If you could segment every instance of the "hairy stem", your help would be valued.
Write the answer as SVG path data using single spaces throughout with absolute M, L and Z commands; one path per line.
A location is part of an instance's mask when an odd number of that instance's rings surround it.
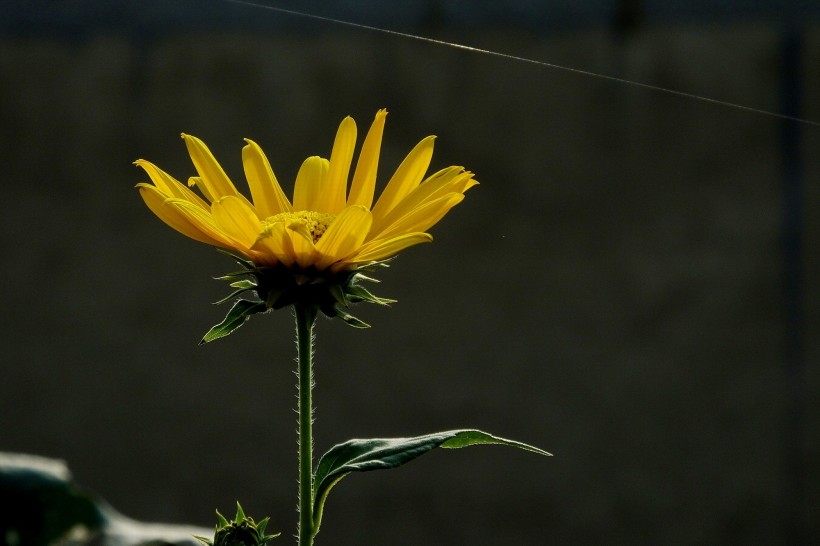
M 312 429 L 313 411 L 312 400 L 313 378 L 312 360 L 313 346 L 313 327 L 318 310 L 312 305 L 295 304 L 298 354 L 298 401 L 299 439 L 299 515 L 298 546 L 312 546 L 314 533 L 313 526 L 313 454 L 313 436 Z

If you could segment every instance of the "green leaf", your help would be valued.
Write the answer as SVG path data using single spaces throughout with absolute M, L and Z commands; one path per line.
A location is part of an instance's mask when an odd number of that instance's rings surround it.
M 228 335 L 244 324 L 247 319 L 252 315 L 258 313 L 264 312 L 268 309 L 264 302 L 243 300 L 241 299 L 236 302 L 222 322 L 212 327 L 203 337 L 199 344 L 201 345 Z
M 519 442 L 502 438 L 475 429 L 466 429 L 442 432 L 411 438 L 373 439 L 352 439 L 333 447 L 320 458 L 314 480 L 314 535 L 318 530 L 321 523 L 323 507 L 327 497 L 333 486 L 350 473 L 393 468 L 400 466 L 438 447 L 452 449 L 482 444 L 496 444 L 514 447 L 547 456 L 552 454 L 533 446 Z

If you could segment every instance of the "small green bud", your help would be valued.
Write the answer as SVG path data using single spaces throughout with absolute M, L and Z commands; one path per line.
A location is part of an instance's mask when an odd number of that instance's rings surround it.
M 207 546 L 264 546 L 272 539 L 278 537 L 281 533 L 266 536 L 265 531 L 269 518 L 264 519 L 258 523 L 245 515 L 241 505 L 237 501 L 237 509 L 235 518 L 230 522 L 216 510 L 218 522 L 215 528 L 213 540 L 203 537 L 196 536 L 195 538 Z

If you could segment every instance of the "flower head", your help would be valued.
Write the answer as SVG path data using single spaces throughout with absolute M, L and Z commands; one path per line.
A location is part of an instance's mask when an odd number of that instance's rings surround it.
M 203 142 L 187 134 L 182 135 L 198 175 L 189 179 L 187 187 L 149 161 L 139 160 L 135 163 L 144 169 L 152 182 L 137 185 L 146 205 L 166 224 L 188 237 L 238 254 L 259 266 L 283 266 L 295 271 L 335 273 L 391 257 L 407 247 L 432 240 L 427 231 L 463 198 L 465 191 L 476 184 L 471 173 L 460 167 L 447 167 L 424 179 L 432 157 L 434 137 L 426 137 L 406 157 L 387 184 L 378 201 L 373 203 L 381 142 L 387 111 L 380 109 L 364 140 L 348 191 L 348 182 L 356 141 L 356 123 L 348 116 L 340 124 L 329 160 L 316 156 L 304 160 L 296 178 L 292 202 L 286 197 L 264 153 L 255 142 L 248 140 L 242 151 L 243 164 L 251 196 L 250 200 L 240 193 Z M 191 185 L 199 189 L 204 199 L 191 190 Z
M 429 136 L 417 144 L 398 167 L 374 204 L 375 183 L 387 110 L 379 110 L 365 137 L 351 179 L 350 175 L 357 134 L 355 121 L 348 116 L 340 123 L 329 159 L 313 156 L 303 162 L 296 177 L 292 201 L 287 198 L 261 148 L 250 139 L 242 150 L 242 159 L 251 199 L 241 194 L 203 142 L 194 136 L 182 135 L 198 175 L 190 178 L 186 186 L 147 160 L 135 161 L 153 182 L 136 184 L 145 203 L 167 225 L 190 238 L 228 251 L 243 265 L 243 270 L 225 277 L 237 291 L 232 296 L 245 292 L 256 293 L 252 301 L 241 300 L 226 320 L 238 326 L 251 314 L 296 303 L 312 304 L 330 317 L 339 316 L 354 326 L 367 326 L 341 309 L 361 300 L 384 304 L 392 301 L 375 297 L 360 285 L 361 280 L 373 280 L 361 275 L 408 247 L 433 240 L 427 231 L 463 199 L 465 191 L 477 184 L 472 173 L 454 165 L 426 176 L 433 152 L 434 137 Z M 212 330 L 212 339 L 226 334 Z M 236 280 L 245 275 L 253 280 Z

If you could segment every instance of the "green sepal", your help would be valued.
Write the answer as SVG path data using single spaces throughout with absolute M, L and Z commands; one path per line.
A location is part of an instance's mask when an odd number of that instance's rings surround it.
M 212 303 L 215 305 L 219 305 L 227 302 L 234 299 L 243 294 L 254 289 L 252 288 L 242 288 L 231 293 L 227 296 Z M 239 284 L 237 283 L 231 283 L 234 284 Z
M 245 515 L 243 510 L 239 502 L 237 500 L 237 508 L 234 523 L 238 525 L 245 519 Z
M 244 323 L 250 315 L 270 309 L 278 309 L 292 305 L 313 305 L 329 318 L 340 318 L 349 326 L 368 329 L 370 325 L 350 313 L 349 308 L 354 304 L 364 302 L 386 305 L 397 302 L 392 299 L 378 297 L 361 285 L 366 282 L 379 282 L 365 274 L 388 266 L 389 259 L 360 265 L 351 269 L 335 272 L 328 270 L 318 271 L 314 268 L 293 269 L 282 266 L 260 266 L 245 258 L 219 248 L 220 253 L 230 256 L 244 269 L 226 274 L 216 279 L 226 281 L 235 290 L 215 303 L 220 304 L 241 297 L 222 322 L 209 330 L 199 344 L 206 343 L 229 334 Z
M 260 535 L 264 536 L 264 532 L 268 523 L 270 519 L 269 517 L 266 517 L 257 523 L 257 531 Z M 278 534 L 274 536 L 277 536 L 281 533 L 276 533 Z
M 410 438 L 374 439 L 353 439 L 332 447 L 319 461 L 314 478 L 313 494 L 314 534 L 318 531 L 321 521 L 324 504 L 331 489 L 342 479 L 350 473 L 393 468 L 400 466 L 438 447 L 452 449 L 482 444 L 495 444 L 514 447 L 546 456 L 552 455 L 536 447 L 523 443 L 498 437 L 475 429 L 464 429 L 436 433 Z
M 369 291 L 360 285 L 355 285 L 348 288 L 347 294 L 353 302 L 362 302 L 364 301 L 381 305 L 387 305 L 398 302 L 397 300 L 385 298 L 381 298 L 374 295 Z
M 337 312 L 335 316 L 337 316 L 343 320 L 347 324 L 355 328 L 364 329 L 372 327 L 367 323 L 348 313 L 340 312 L 337 308 Z
M 247 319 L 253 314 L 266 312 L 267 308 L 265 302 L 255 301 L 251 301 L 240 299 L 234 305 L 228 313 L 223 321 L 211 328 L 203 337 L 199 344 L 201 345 L 228 335 L 244 324 Z
M 390 268 L 390 262 L 396 257 L 391 257 L 382 260 L 370 262 L 365 264 L 360 265 L 356 270 L 363 271 L 373 271 L 378 268 Z
M 231 258 L 244 268 L 248 270 L 252 270 L 256 269 L 256 265 L 250 260 L 240 256 L 230 251 L 217 247 L 216 250 L 221 253 Z
M 218 277 L 212 277 L 216 280 L 229 281 L 233 281 L 237 279 L 241 279 L 248 276 L 253 275 L 253 271 L 242 270 L 244 271 L 236 271 L 228 273 Z
M 337 284 L 329 286 L 329 291 L 331 295 L 337 303 L 344 306 L 348 306 L 350 303 L 347 296 L 346 291 L 343 287 Z
M 375 283 L 379 283 L 382 282 L 378 279 L 367 276 L 360 272 L 359 273 L 358 271 L 357 276 L 358 281 L 362 281 Z M 386 265 L 385 265 L 384 267 L 390 267 Z

